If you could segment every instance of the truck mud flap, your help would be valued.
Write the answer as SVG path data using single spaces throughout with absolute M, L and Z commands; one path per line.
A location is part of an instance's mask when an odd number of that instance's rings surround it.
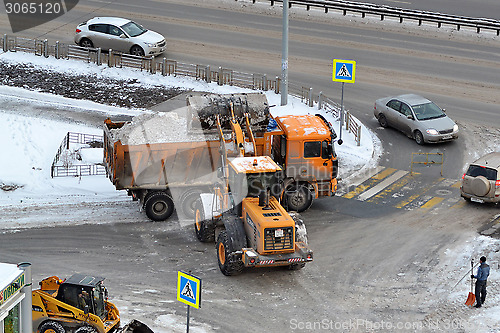
M 119 331 L 117 332 L 122 333 L 154 333 L 147 325 L 139 321 L 134 319 L 125 326 Z

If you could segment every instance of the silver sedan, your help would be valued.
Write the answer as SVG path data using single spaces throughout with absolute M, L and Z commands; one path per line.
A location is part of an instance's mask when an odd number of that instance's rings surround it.
M 441 142 L 449 141 L 458 138 L 458 127 L 453 120 L 448 117 L 441 108 L 429 100 L 421 96 L 413 94 L 406 94 L 394 97 L 387 97 L 376 100 L 374 107 L 374 114 L 382 127 L 392 127 L 401 131 L 411 138 L 415 139 L 418 144 Z

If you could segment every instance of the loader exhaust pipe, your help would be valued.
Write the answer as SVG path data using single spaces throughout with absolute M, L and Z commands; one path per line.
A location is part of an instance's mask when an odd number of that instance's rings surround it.
M 259 195 L 259 206 L 264 208 L 262 209 L 264 210 L 269 210 L 273 209 L 269 206 L 270 192 L 270 188 L 267 188 L 267 190 L 262 190 Z

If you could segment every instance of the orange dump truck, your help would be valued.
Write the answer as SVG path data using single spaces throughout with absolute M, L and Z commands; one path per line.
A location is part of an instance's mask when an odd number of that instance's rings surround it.
M 166 220 L 174 212 L 174 206 L 181 207 L 183 213 L 188 216 L 193 216 L 192 205 L 198 194 L 212 186 L 216 179 L 216 171 L 220 164 L 220 158 L 218 150 L 219 144 L 218 140 L 211 140 L 200 135 L 188 135 L 180 139 L 173 136 L 155 141 L 150 139 L 144 141 L 138 140 L 130 140 L 134 133 L 127 132 L 127 137 L 118 137 L 113 130 L 122 129 L 126 126 L 131 126 L 130 122 L 112 122 L 108 118 L 105 122 L 104 133 L 104 160 L 108 176 L 118 190 L 126 190 L 133 199 L 140 201 L 148 217 L 155 221 Z M 134 128 L 139 132 L 145 127 L 140 123 Z M 147 139 L 148 133 L 135 133 L 139 137 L 143 134 Z M 158 118 L 151 118 L 151 122 L 157 122 Z

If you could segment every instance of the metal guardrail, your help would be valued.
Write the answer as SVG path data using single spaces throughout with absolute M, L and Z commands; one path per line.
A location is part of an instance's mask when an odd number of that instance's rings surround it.
M 438 28 L 445 24 L 456 26 L 458 31 L 463 26 L 475 28 L 478 34 L 482 30 L 491 30 L 496 31 L 496 36 L 500 35 L 500 20 L 484 18 L 477 18 L 447 14 L 435 12 L 407 9 L 367 3 L 343 1 L 325 0 L 289 0 L 289 7 L 296 5 L 304 6 L 308 11 L 312 7 L 324 9 L 326 14 L 330 9 L 342 11 L 344 16 L 349 12 L 360 13 L 364 19 L 367 14 L 379 16 L 382 21 L 386 17 L 398 18 L 401 24 L 405 19 L 414 20 L 420 25 L 424 22 L 436 23 Z M 276 2 L 283 3 L 283 0 L 258 0 L 259 2 L 270 2 L 272 7 Z M 254 4 L 257 0 L 252 0 Z
M 127 67 L 136 69 L 145 70 L 151 73 L 161 73 L 161 75 L 186 76 L 207 82 L 216 82 L 220 85 L 232 85 L 249 89 L 267 91 L 271 90 L 278 94 L 280 93 L 281 80 L 277 76 L 272 80 L 265 74 L 239 72 L 227 68 L 219 67 L 214 70 L 209 66 L 205 65 L 186 64 L 166 58 L 158 59 L 151 57 L 141 57 L 125 54 L 111 50 L 105 52 L 98 48 L 84 48 L 73 44 L 69 45 L 56 41 L 55 45 L 49 45 L 47 40 L 40 41 L 11 36 L 4 34 L 2 40 L 2 47 L 4 52 L 21 50 L 45 57 L 53 56 L 57 59 L 74 59 L 94 63 L 99 66 L 106 64 L 110 67 L 116 67 L 120 68 Z M 336 118 L 340 118 L 340 106 L 322 93 L 314 94 L 313 88 L 296 85 L 289 83 L 289 94 L 298 98 L 307 105 L 314 108 L 315 103 L 318 109 L 330 113 Z M 348 129 L 354 136 L 359 147 L 360 144 L 361 124 L 352 116 Z M 31 45 L 30 48 L 24 45 Z

